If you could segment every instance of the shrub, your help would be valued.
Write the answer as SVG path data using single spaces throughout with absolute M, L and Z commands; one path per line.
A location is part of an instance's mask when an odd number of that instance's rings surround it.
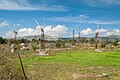
M 61 43 L 59 42 L 57 42 L 56 45 L 57 48 L 60 48 L 61 47 Z
M 0 44 L 6 43 L 5 42 L 5 38 L 4 40 L 1 36 L 0 39 Z
M 38 47 L 34 44 L 32 45 L 32 49 L 35 51 L 37 48 Z
M 105 48 L 106 45 L 103 41 L 101 44 L 101 48 Z
M 119 45 L 117 41 L 113 42 L 112 43 L 113 46 L 118 46 Z

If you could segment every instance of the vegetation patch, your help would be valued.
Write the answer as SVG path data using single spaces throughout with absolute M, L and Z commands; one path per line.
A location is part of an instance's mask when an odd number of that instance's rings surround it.
M 120 77 L 120 58 L 119 53 L 120 53 L 119 49 L 118 51 L 111 50 L 113 51 L 96 52 L 93 50 L 79 50 L 81 51 L 73 52 L 62 52 L 58 54 L 51 56 L 35 56 L 37 55 L 31 56 L 23 57 L 23 61 L 25 68 L 26 73 L 27 71 L 27 76 L 32 80 L 48 80 L 46 79 L 53 80 L 94 80 L 116 80 L 116 78 L 120 79 L 119 77 Z M 20 68 L 18 61 L 18 59 L 15 59 L 15 63 L 18 68 Z M 103 75 L 106 74 L 107 74 L 107 76 Z

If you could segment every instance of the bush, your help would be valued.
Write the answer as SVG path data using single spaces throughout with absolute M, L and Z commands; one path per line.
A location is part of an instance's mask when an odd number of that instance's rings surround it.
M 118 46 L 119 45 L 117 41 L 113 42 L 112 43 L 113 46 Z
M 59 42 L 57 42 L 56 45 L 57 48 L 60 48 L 61 47 L 61 43 Z
M 5 42 L 5 38 L 4 40 L 1 36 L 0 39 L 0 44 L 6 43 Z
M 91 38 L 90 40 L 90 44 L 94 44 L 96 42 L 95 39 L 96 38 Z
M 34 44 L 32 45 L 32 49 L 35 51 L 37 48 L 38 47 Z
M 101 44 L 101 48 L 105 48 L 106 45 L 103 41 Z

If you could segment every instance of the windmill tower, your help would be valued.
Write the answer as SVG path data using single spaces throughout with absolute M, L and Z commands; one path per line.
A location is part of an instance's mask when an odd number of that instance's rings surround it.
M 78 39 L 78 43 L 80 46 L 80 31 L 78 37 L 79 41 Z
M 73 36 L 72 41 L 72 45 L 75 46 L 75 30 L 73 28 Z
M 18 39 L 16 38 L 18 33 L 15 31 L 14 32 L 14 40 Z
M 77 27 L 72 28 L 68 27 L 72 32 L 72 36 L 71 41 L 72 41 L 72 45 L 75 46 L 75 32 L 78 32 L 78 29 L 76 29 Z
M 41 31 L 40 43 L 40 47 L 41 49 L 45 49 L 45 44 L 44 33 L 44 29 L 41 27 L 40 33 Z M 40 25 L 37 21 L 36 19 L 35 21 L 38 26 L 40 26 Z
M 45 29 L 41 28 L 41 49 L 45 49 L 45 43 L 44 34 L 44 30 Z
M 99 31 L 98 33 L 99 25 L 97 25 L 97 30 L 95 34 L 95 42 L 96 40 L 95 45 L 96 50 L 98 47 L 98 39 Z
M 26 76 L 23 64 L 22 59 L 20 55 L 20 48 L 18 48 L 18 52 L 16 52 L 18 56 L 20 63 L 20 64 L 24 77 L 25 80 L 28 80 L 27 76 Z M 16 47 L 17 50 L 15 43 L 15 42 L 17 39 L 18 32 L 14 30 L 15 29 L 13 28 L 10 29 L 15 31 L 13 31 L 14 36 L 14 40 L 13 49 L 14 51 Z M 15 47 L 14 48 L 14 46 L 15 46 Z M 12 50 L 12 49 L 11 48 L 11 50 Z
M 18 56 L 22 70 L 25 80 L 27 80 L 28 79 L 25 73 L 24 67 L 23 64 L 20 54 L 20 50 L 18 50 L 17 54 L 18 52 Z M 17 36 L 18 34 L 15 30 L 14 33 L 14 38 L 15 42 L 17 40 Z M 18 49 L 19 49 L 19 48 L 18 47 Z

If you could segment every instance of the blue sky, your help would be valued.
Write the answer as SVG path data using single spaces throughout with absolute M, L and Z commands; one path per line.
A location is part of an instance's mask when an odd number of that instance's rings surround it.
M 71 30 L 74 29 L 76 30 L 76 37 L 79 32 L 80 32 L 82 36 L 94 36 L 94 34 L 96 31 L 96 26 L 100 25 L 98 26 L 101 28 L 97 31 L 100 31 L 101 35 L 100 33 L 101 36 L 116 35 L 120 35 L 120 0 L 0 0 L 0 36 L 7 37 L 11 37 L 10 34 L 12 35 L 12 31 L 14 30 L 18 31 L 20 36 L 25 36 L 34 34 L 35 35 L 40 33 L 36 29 L 40 30 L 39 29 L 44 26 L 47 35 L 67 37 L 71 35 Z M 37 25 L 34 20 L 37 20 L 40 25 L 40 26 Z

